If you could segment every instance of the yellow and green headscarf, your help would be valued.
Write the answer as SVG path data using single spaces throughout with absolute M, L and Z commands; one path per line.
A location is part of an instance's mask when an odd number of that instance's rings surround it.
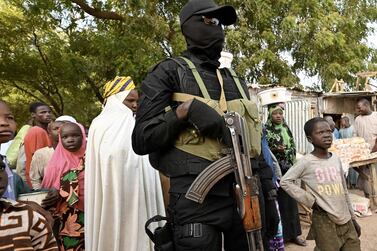
M 279 145 L 285 145 L 285 152 L 274 152 L 274 154 L 277 159 L 282 170 L 283 174 L 295 163 L 296 149 L 293 136 L 291 131 L 285 121 L 281 124 L 277 125 L 272 122 L 272 113 L 277 110 L 284 110 L 282 106 L 278 104 L 271 104 L 268 108 L 268 112 L 269 112 L 267 121 L 265 126 L 266 128 L 266 137 L 268 144 L 271 149 L 275 148 Z
M 118 76 L 113 79 L 113 80 L 106 83 L 104 87 L 104 93 L 103 95 L 105 99 L 106 99 L 112 95 L 125 91 L 135 89 L 136 87 L 133 81 L 130 76 L 125 77 L 121 76 Z

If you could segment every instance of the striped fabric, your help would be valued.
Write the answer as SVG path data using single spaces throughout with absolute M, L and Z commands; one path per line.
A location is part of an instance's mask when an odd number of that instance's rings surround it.
M 3 205 L 3 209 L 0 213 L 0 251 L 21 251 L 34 250 L 57 251 L 58 249 L 57 244 L 52 232 L 51 228 L 46 219 L 41 214 L 34 210 L 28 205 L 10 200 L 0 199 L 0 203 Z
M 127 77 L 118 76 L 114 78 L 114 80 L 107 82 L 104 87 L 104 98 L 106 99 L 110 96 L 118 93 L 123 91 L 135 89 L 135 85 L 131 77 L 127 76 Z

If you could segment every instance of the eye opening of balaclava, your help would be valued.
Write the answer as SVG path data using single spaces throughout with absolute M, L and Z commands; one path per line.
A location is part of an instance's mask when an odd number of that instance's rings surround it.
M 206 24 L 203 20 L 202 15 L 193 15 L 181 26 L 183 34 L 186 40 L 187 45 L 187 49 L 192 52 L 199 52 L 203 53 L 211 60 L 217 60 L 220 58 L 224 43 L 225 39 L 225 36 L 223 28 L 221 25 Z M 204 16 L 209 16 L 208 14 Z

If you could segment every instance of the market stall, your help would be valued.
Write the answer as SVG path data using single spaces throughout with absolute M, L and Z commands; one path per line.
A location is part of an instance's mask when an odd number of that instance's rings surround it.
M 377 157 L 373 157 L 369 159 L 352 162 L 351 161 L 350 166 L 359 172 L 359 175 L 362 175 L 367 178 L 370 185 L 371 190 L 370 199 L 370 206 L 372 210 L 376 209 L 377 207 L 377 173 L 376 169 L 377 161 Z M 368 166 L 367 171 L 367 173 L 364 172 L 358 169 L 363 166 Z
M 334 141 L 332 146 L 329 150 L 337 155 L 341 160 L 344 172 L 347 175 L 349 168 L 353 168 L 369 182 L 371 194 L 370 195 L 370 203 L 371 209 L 377 208 L 377 175 L 375 167 L 377 163 L 377 153 L 371 153 L 369 144 L 365 142 L 364 138 L 356 137 L 351 138 L 343 139 Z M 367 166 L 367 168 L 360 169 L 365 166 Z

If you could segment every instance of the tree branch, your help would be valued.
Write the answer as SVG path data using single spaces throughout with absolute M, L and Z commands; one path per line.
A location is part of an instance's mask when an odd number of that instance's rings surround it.
M 63 99 L 56 85 L 56 81 L 54 81 L 54 78 L 50 70 L 51 66 L 50 67 L 49 61 L 47 57 L 42 51 L 41 47 L 38 43 L 38 38 L 37 34 L 33 31 L 33 35 L 34 37 L 33 42 L 39 53 L 39 54 L 43 61 L 46 68 L 47 75 L 54 90 L 51 90 L 49 85 L 44 86 L 43 82 L 41 82 L 35 86 L 50 102 L 55 109 L 58 114 L 62 114 L 64 110 L 64 104 Z M 59 105 L 52 97 L 53 93 L 57 94 L 59 99 L 60 107 Z
M 43 100 L 42 100 L 32 92 L 25 89 L 18 85 L 14 82 L 11 84 L 8 83 L 4 81 L 1 81 L 1 83 L 12 87 L 15 87 L 26 94 L 34 98 L 39 101 L 43 102 Z
M 87 84 L 88 82 L 90 86 L 92 91 L 93 91 L 98 100 L 102 103 L 104 103 L 104 99 L 99 90 L 101 89 L 97 87 L 94 81 L 87 76 L 86 75 Z
M 98 8 L 91 7 L 91 6 L 87 4 L 85 0 L 71 0 L 71 1 L 79 6 L 83 11 L 92 16 L 97 18 L 102 19 L 115 20 L 124 21 L 125 18 L 121 15 L 118 14 L 118 13 L 110 11 L 105 11 Z

